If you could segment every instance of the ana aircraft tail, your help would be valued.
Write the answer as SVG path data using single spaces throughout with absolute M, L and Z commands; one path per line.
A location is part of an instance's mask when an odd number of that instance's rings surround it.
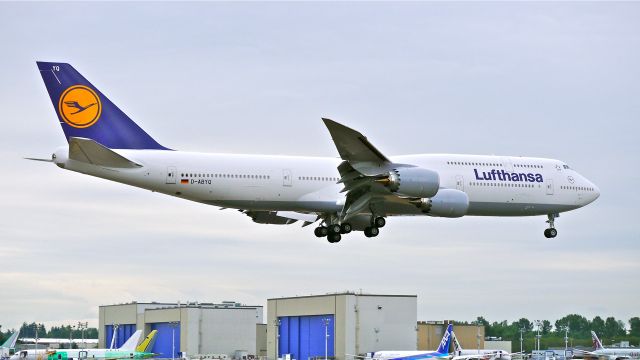
M 128 351 L 135 351 L 136 347 L 137 346 L 142 334 L 142 330 L 138 330 L 132 334 L 131 337 L 117 350 Z
M 157 330 L 152 330 L 147 337 L 135 348 L 136 352 L 150 352 L 153 347 L 155 343 L 156 338 Z
M 14 348 L 15 346 L 15 344 L 19 335 L 19 331 L 16 331 L 18 332 L 14 332 L 0 347 L 1 348 Z
M 166 149 L 152 138 L 76 70 L 70 65 L 66 63 L 36 62 L 67 140 L 73 137 L 91 139 L 111 149 Z
M 591 331 L 593 346 L 595 350 L 599 350 L 603 348 L 602 344 L 598 337 L 594 331 Z
M 437 350 L 438 353 L 443 354 L 448 354 L 451 342 L 452 335 L 452 329 L 453 325 L 449 323 Z

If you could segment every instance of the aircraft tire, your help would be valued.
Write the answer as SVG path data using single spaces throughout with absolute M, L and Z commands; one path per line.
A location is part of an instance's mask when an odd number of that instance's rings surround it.
M 544 232 L 544 236 L 547 238 L 551 238 L 550 231 L 550 229 L 545 229 Z
M 343 223 L 342 225 L 341 223 L 341 229 L 340 233 L 343 234 L 347 234 L 351 232 L 352 231 L 352 227 L 351 224 L 347 223 Z
M 340 242 L 341 238 L 341 235 L 338 233 L 332 233 L 327 236 L 330 243 L 335 243 Z
M 341 226 L 338 224 L 332 224 L 327 227 L 328 229 L 329 234 L 340 234 L 341 230 Z
M 376 217 L 373 222 L 373 225 L 378 228 L 382 228 L 383 227 L 386 225 L 386 219 L 383 217 Z
M 320 226 L 314 229 L 314 233 L 316 237 L 322 237 L 327 236 L 328 232 L 328 230 L 326 227 Z
M 549 230 L 549 237 L 551 238 L 555 238 L 557 235 L 557 230 L 555 228 L 551 228 L 547 230 Z

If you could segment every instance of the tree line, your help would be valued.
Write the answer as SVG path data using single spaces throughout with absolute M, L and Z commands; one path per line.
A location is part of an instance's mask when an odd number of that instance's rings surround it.
M 25 321 L 20 328 L 20 338 L 36 338 L 36 330 L 38 338 L 61 338 L 68 339 L 70 335 L 74 339 L 78 339 L 82 338 L 82 331 L 70 325 L 53 326 L 48 330 L 43 324 L 37 324 L 33 322 L 28 325 Z M 91 338 L 96 339 L 98 338 L 98 329 L 90 327 L 84 330 L 84 338 L 87 339 Z M 4 330 L 0 331 L 0 344 L 4 342 L 12 333 L 16 331 L 14 328 L 10 330 Z
M 512 348 L 515 352 L 520 350 L 520 338 L 522 329 L 523 349 L 528 352 L 535 348 L 535 336 L 539 330 L 542 336 L 540 342 L 540 348 L 545 349 L 555 347 L 565 347 L 565 329 L 568 329 L 569 347 L 581 346 L 592 347 L 591 331 L 595 331 L 605 347 L 615 342 L 626 341 L 637 346 L 640 342 L 640 317 L 633 317 L 626 322 L 610 317 L 604 318 L 597 316 L 590 320 L 583 316 L 576 314 L 569 314 L 557 320 L 553 324 L 548 320 L 533 321 L 523 318 L 510 323 L 506 320 L 490 322 L 480 315 L 475 322 L 464 324 L 476 324 L 483 325 L 485 329 L 485 337 L 493 337 L 512 342 Z

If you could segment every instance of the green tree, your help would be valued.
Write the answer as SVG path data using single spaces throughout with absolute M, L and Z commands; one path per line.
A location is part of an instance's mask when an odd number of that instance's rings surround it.
M 640 317 L 632 317 L 628 322 L 630 326 L 630 328 L 629 335 L 632 336 L 636 337 L 640 337 Z
M 612 338 L 624 335 L 626 335 L 626 332 L 624 328 L 624 323 L 619 322 L 613 317 L 607 317 L 605 321 L 604 333 L 604 337 L 611 339 Z
M 533 323 L 527 319 L 526 318 L 522 318 L 512 324 L 517 328 L 518 332 L 522 327 L 525 331 L 525 332 L 529 332 L 532 331 L 533 327 Z
M 550 322 L 551 321 L 545 320 L 542 321 L 542 326 L 541 331 L 543 335 L 546 335 L 550 333 L 552 329 L 552 326 Z
M 604 335 L 605 327 L 605 323 L 603 319 L 599 316 L 596 316 L 591 322 L 591 330 L 595 332 L 600 336 Z
M 573 336 L 579 338 L 583 338 L 590 337 L 590 324 L 588 320 L 584 317 L 580 315 L 576 314 L 570 314 L 560 319 L 555 321 L 555 330 L 558 335 L 563 334 L 565 327 L 568 326 Z

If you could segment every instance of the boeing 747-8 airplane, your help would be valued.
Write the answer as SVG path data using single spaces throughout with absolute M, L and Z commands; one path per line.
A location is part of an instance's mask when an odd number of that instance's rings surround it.
M 69 145 L 54 151 L 51 161 L 62 168 L 206 204 L 240 210 L 259 224 L 289 224 L 300 220 L 306 225 L 318 222 L 314 235 L 327 238 L 332 243 L 341 241 L 341 235 L 356 230 L 363 231 L 367 238 L 377 236 L 389 216 L 430 216 L 455 218 L 465 216 L 524 216 L 547 215 L 549 225 L 543 234 L 550 239 L 558 234 L 553 223 L 559 213 L 576 209 L 593 202 L 599 195 L 599 188 L 562 161 L 552 159 L 505 156 L 430 154 L 386 156 L 359 132 L 329 119 L 323 119 L 341 158 L 197 153 L 172 150 L 159 144 L 68 63 L 36 62 Z

